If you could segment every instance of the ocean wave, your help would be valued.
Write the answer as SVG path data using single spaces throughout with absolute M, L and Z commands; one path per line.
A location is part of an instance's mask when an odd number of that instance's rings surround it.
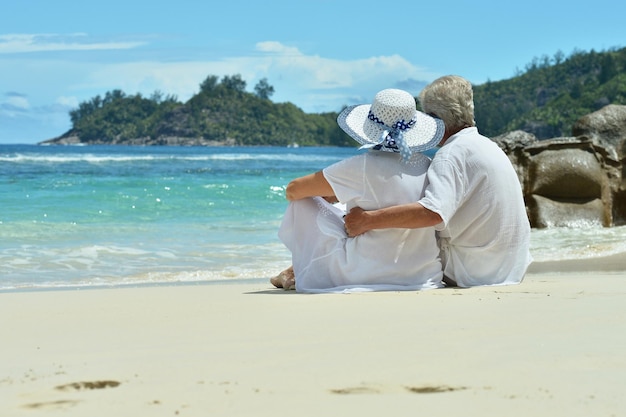
M 142 248 L 137 245 L 124 246 L 118 245 L 92 245 L 61 247 L 45 247 L 28 245 L 0 251 L 0 291 L 33 289 L 89 288 L 93 287 L 211 282 L 225 280 L 230 281 L 266 278 L 274 275 L 289 265 L 290 256 L 282 244 L 274 242 L 267 244 L 234 244 L 206 243 L 204 247 L 194 245 L 175 248 L 159 248 L 157 244 L 149 248 Z
M 601 258 L 626 253 L 626 226 L 608 227 L 594 226 L 596 227 L 559 227 L 540 229 L 533 229 L 531 233 L 531 253 L 535 261 L 555 261 L 581 259 Z
M 14 154 L 16 155 L 0 156 L 0 162 L 15 163 L 47 163 L 58 164 L 80 162 L 94 163 L 117 162 L 148 161 L 169 158 L 163 157 L 162 158 L 146 155 L 129 156 L 127 155 L 102 155 L 84 154 L 80 155 L 76 154 L 61 155 L 63 154 L 47 155 L 42 155 Z
M 291 263 L 285 258 L 280 261 L 274 261 L 270 263 L 264 263 L 254 266 L 243 266 L 231 265 L 213 269 L 186 269 L 174 271 L 163 270 L 145 271 L 120 275 L 100 273 L 92 276 L 79 276 L 72 278 L 69 270 L 66 270 L 63 276 L 45 275 L 49 278 L 22 280 L 11 279 L 7 280 L 0 280 L 0 291 L 7 291 L 45 289 L 88 288 L 118 287 L 152 285 L 197 284 L 207 284 L 219 282 L 229 282 L 256 281 L 269 282 L 269 278 L 286 268 Z
M 120 163 L 153 161 L 157 162 L 168 161 L 244 161 L 255 160 L 262 161 L 325 162 L 332 163 L 342 159 L 339 157 L 330 155 L 326 156 L 314 155 L 299 155 L 286 153 L 266 154 L 250 154 L 234 153 L 232 154 L 190 155 L 115 155 L 79 154 L 30 155 L 26 154 L 4 155 L 0 155 L 0 162 L 13 163 L 17 164 L 24 163 L 53 164 L 80 163 L 80 162 L 93 164 L 114 163 Z

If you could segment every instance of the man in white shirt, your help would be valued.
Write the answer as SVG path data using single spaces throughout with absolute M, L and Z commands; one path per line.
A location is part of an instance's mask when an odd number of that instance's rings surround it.
M 462 287 L 516 284 L 521 282 L 532 259 L 529 252 L 530 227 L 518 178 L 507 156 L 494 142 L 479 134 L 474 121 L 473 91 L 470 82 L 458 76 L 445 76 L 434 81 L 420 93 L 419 100 L 424 112 L 443 120 L 446 130 L 428 171 L 429 184 L 423 197 L 417 202 L 369 211 L 354 207 L 345 218 L 346 232 L 351 236 L 356 236 L 374 229 L 435 227 L 438 233 L 445 278 L 449 284 Z

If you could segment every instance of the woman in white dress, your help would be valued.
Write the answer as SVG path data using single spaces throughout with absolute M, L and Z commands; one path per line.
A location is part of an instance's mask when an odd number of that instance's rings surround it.
M 292 266 L 270 280 L 275 286 L 307 293 L 400 290 L 415 290 L 442 287 L 442 268 L 434 228 L 376 230 L 351 239 L 344 230 L 343 215 L 353 207 L 371 210 L 417 201 L 424 195 L 430 158 L 420 153 L 436 146 L 443 136 L 445 128 L 442 121 L 416 110 L 415 99 L 407 92 L 396 89 L 386 89 L 378 93 L 371 105 L 352 106 L 343 110 L 338 118 L 338 125 L 347 133 L 369 151 L 336 163 L 318 172 L 295 179 L 288 184 L 285 197 L 290 201 L 279 231 L 279 237 L 292 254 Z M 331 205 L 328 201 L 337 201 L 342 204 Z

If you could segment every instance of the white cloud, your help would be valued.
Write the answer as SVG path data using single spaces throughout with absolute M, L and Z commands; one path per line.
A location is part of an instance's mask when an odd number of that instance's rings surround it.
M 79 104 L 79 101 L 77 97 L 73 96 L 71 97 L 61 96 L 57 98 L 56 103 L 57 104 L 62 107 L 69 108 L 74 109 L 72 108 L 77 108 Z
M 0 101 L 0 118 L 15 119 L 23 116 L 28 115 L 30 104 L 26 96 L 18 93 L 12 92 L 8 92 L 4 94 L 4 97 Z
M 73 88 L 104 92 L 115 89 L 120 89 L 128 94 L 141 93 L 148 96 L 156 90 L 177 96 L 179 100 L 185 101 L 198 92 L 200 83 L 209 75 L 221 76 L 239 74 L 247 82 L 249 92 L 260 78 L 267 78 L 269 83 L 275 87 L 276 93 L 272 98 L 278 102 L 289 101 L 310 112 L 339 110 L 342 105 L 350 104 L 354 101 L 370 100 L 378 90 L 389 87 L 418 86 L 439 76 L 414 65 L 398 55 L 372 57 L 358 60 L 341 60 L 324 58 L 316 55 L 306 55 L 297 49 L 272 41 L 258 43 L 255 48 L 259 54 L 212 61 L 163 62 L 147 61 L 102 65 L 92 71 L 85 83 Z
M 15 53 L 24 53 L 50 51 L 76 51 L 99 50 L 130 49 L 146 44 L 138 41 L 106 42 L 81 41 L 88 37 L 86 34 L 79 33 L 70 35 L 48 34 L 10 34 L 0 35 L 0 54 Z
M 128 94 L 142 93 L 148 95 L 158 89 L 166 94 L 172 94 L 178 96 L 179 100 L 186 100 L 199 91 L 199 85 L 209 75 L 230 75 L 241 72 L 237 66 L 221 62 L 179 62 L 171 63 L 144 61 L 117 64 L 103 65 L 91 72 L 84 84 L 74 87 L 80 89 L 99 90 L 103 92 L 115 89 L 120 89 Z
M 259 62 L 264 62 L 268 72 L 278 72 L 283 77 L 287 77 L 308 89 L 331 89 L 355 86 L 362 82 L 379 78 L 387 78 L 394 80 L 424 76 L 428 77 L 433 76 L 398 55 L 373 57 L 357 60 L 340 60 L 323 58 L 316 55 L 306 56 L 296 48 L 285 46 L 277 42 L 261 42 L 256 45 L 258 51 L 269 53 L 265 56 L 258 57 Z
M 15 109 L 27 109 L 30 107 L 28 99 L 26 97 L 19 95 L 9 95 L 5 101 L 3 103 Z
M 257 59 L 263 64 L 266 75 L 271 84 L 276 84 L 276 93 L 275 97 L 277 101 L 291 101 L 310 112 L 337 111 L 344 105 L 370 101 L 377 91 L 389 87 L 404 88 L 416 96 L 423 85 L 439 76 L 411 63 L 399 55 L 377 56 L 354 60 L 342 60 L 325 58 L 315 55 L 305 55 L 296 48 L 286 47 L 277 42 L 257 43 L 257 50 L 272 52 Z
M 273 41 L 265 41 L 263 42 L 258 42 L 256 45 L 256 49 L 261 52 L 279 54 L 285 56 L 301 56 L 303 55 L 297 48 L 293 47 L 289 47 L 284 45 L 279 42 Z

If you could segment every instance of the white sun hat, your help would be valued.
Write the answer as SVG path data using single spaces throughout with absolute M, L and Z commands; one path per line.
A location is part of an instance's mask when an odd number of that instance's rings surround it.
M 337 121 L 340 127 L 350 136 L 366 148 L 384 151 L 401 153 L 404 160 L 409 160 L 412 152 L 422 152 L 435 147 L 439 144 L 444 135 L 445 126 L 442 120 L 416 110 L 415 100 L 411 94 L 403 90 L 395 89 L 386 89 L 377 93 L 372 104 L 350 106 L 344 109 L 339 115 Z

